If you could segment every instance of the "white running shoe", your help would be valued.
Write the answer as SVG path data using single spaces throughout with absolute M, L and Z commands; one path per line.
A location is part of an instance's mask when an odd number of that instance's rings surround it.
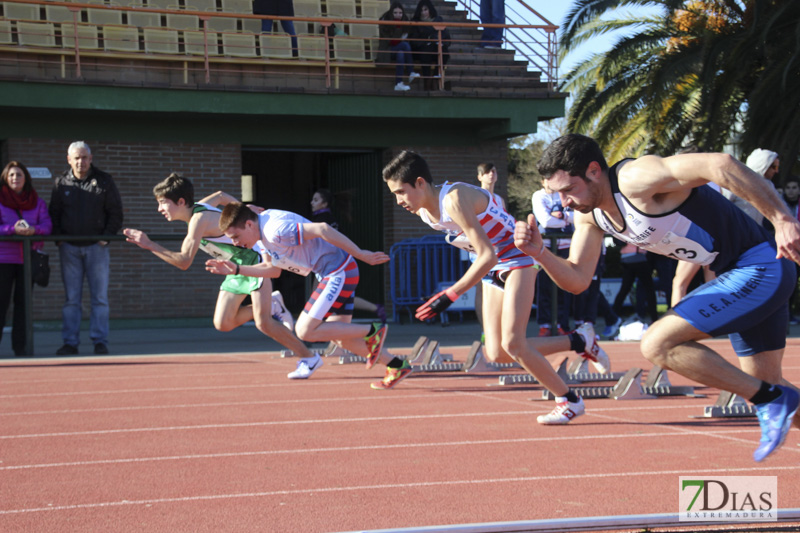
M 420 74 L 412 71 L 409 75 L 408 82 L 409 84 L 415 80 L 420 77 Z
M 307 379 L 319 368 L 323 365 L 323 361 L 318 352 L 315 352 L 313 357 L 301 359 L 298 363 L 295 371 L 291 372 L 286 376 L 290 379 Z
M 281 292 L 276 290 L 272 292 L 272 317 L 281 323 L 290 330 L 293 330 L 294 324 L 294 320 L 291 314 L 286 307 Z
M 591 361 L 598 373 L 603 374 L 610 372 L 611 367 L 610 360 L 607 354 L 597 343 L 593 325 L 587 321 L 575 330 L 585 341 L 585 350 L 582 357 Z
M 556 407 L 549 413 L 545 415 L 541 415 L 537 417 L 537 421 L 541 424 L 546 425 L 563 425 L 568 423 L 577 417 L 585 413 L 585 408 L 583 400 L 579 397 L 577 403 L 571 403 L 564 397 L 556 397 Z
M 396 84 L 394 88 L 395 91 L 406 91 L 410 90 L 410 86 L 405 84 L 401 81 Z

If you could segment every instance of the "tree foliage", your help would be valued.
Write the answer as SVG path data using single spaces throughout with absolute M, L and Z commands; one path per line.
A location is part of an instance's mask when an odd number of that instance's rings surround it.
M 800 139 L 800 2 L 793 0 L 575 0 L 563 26 L 560 38 L 563 56 L 595 36 L 622 29 L 630 30 L 607 53 L 591 55 L 567 74 L 562 88 L 572 93 L 574 100 L 568 119 L 570 131 L 585 133 L 596 138 L 611 160 L 651 153 L 670 155 L 691 144 L 709 151 L 720 151 L 744 125 L 740 141 L 745 154 L 760 146 L 779 152 L 784 160 L 796 161 Z M 646 16 L 633 16 L 625 8 L 650 8 Z
M 509 145 L 508 162 L 508 201 L 507 210 L 518 220 L 525 220 L 527 216 L 532 211 L 531 200 L 532 193 L 541 188 L 541 177 L 537 170 L 536 166 L 546 146 L 546 142 L 542 140 L 532 140 L 527 137 L 518 137 L 511 140 Z

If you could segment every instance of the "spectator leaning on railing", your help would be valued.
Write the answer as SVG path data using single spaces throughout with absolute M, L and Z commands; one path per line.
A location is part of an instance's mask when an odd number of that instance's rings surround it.
M 116 235 L 122 227 L 123 211 L 119 192 L 111 176 L 92 165 L 92 155 L 89 147 L 84 141 L 76 141 L 69 146 L 67 160 L 71 168 L 56 178 L 51 197 L 49 209 L 53 224 L 53 233 L 57 235 L 91 236 L 96 235 Z M 66 297 L 62 312 L 62 328 L 63 346 L 57 350 L 56 355 L 77 355 L 80 340 L 81 306 L 83 279 L 87 279 L 91 296 L 90 338 L 94 346 L 94 353 L 99 355 L 108 354 L 109 315 L 108 292 L 110 255 L 107 247 L 109 241 L 58 241 L 61 272 Z
M 18 161 L 11 161 L 5 166 L 0 177 L 0 235 L 50 235 L 52 225 L 45 202 L 37 194 L 33 186 L 30 174 L 26 167 Z M 0 340 L 5 323 L 6 314 L 13 296 L 14 310 L 12 325 L 12 348 L 16 356 L 33 356 L 26 352 L 25 344 L 26 322 L 24 299 L 24 289 L 23 242 L 3 241 L 0 244 Z M 35 250 L 40 250 L 44 243 L 38 241 L 31 246 Z

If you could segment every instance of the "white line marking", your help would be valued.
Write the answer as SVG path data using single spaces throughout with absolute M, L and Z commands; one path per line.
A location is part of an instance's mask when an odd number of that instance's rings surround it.
M 55 506 L 49 507 L 0 510 L 0 515 L 6 515 L 52 511 L 64 511 L 84 509 L 161 504 L 219 500 L 243 498 L 259 498 L 275 496 L 304 495 L 361 491 L 390 490 L 424 487 L 431 487 L 529 482 L 555 480 L 626 478 L 639 476 L 721 474 L 739 472 L 789 471 L 800 470 L 800 466 L 771 467 L 760 465 L 756 467 L 697 470 L 690 471 L 681 470 L 633 472 L 628 471 L 598 474 L 577 474 L 507 478 L 498 478 L 463 480 L 435 481 L 344 487 L 330 487 L 228 494 L 206 495 L 138 500 L 128 500 Z
M 317 453 L 351 452 L 375 450 L 394 449 L 426 448 L 431 447 L 442 448 L 451 447 L 524 443 L 613 439 L 644 438 L 672 436 L 695 436 L 688 434 L 676 434 L 672 432 L 654 432 L 650 433 L 569 436 L 555 437 L 551 436 L 508 439 L 480 440 L 444 442 L 389 444 L 319 448 L 274 450 L 267 450 L 248 452 L 234 452 L 148 457 L 143 457 L 82 461 L 6 466 L 0 467 L 0 471 L 10 471 L 19 470 L 101 465 L 106 464 L 118 464 L 222 458 L 277 455 Z M 750 429 L 721 430 L 718 434 L 727 433 L 753 433 Z

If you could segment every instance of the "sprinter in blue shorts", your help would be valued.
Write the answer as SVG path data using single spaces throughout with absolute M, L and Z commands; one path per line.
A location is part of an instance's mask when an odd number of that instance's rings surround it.
M 686 154 L 663 158 L 652 156 L 624 160 L 609 168 L 599 146 L 592 138 L 570 133 L 554 141 L 545 151 L 537 167 L 552 189 L 560 194 L 563 204 L 578 212 L 569 258 L 559 258 L 546 250 L 532 215 L 526 222 L 516 222 L 515 245 L 538 262 L 559 286 L 577 294 L 589 286 L 605 232 L 652 252 L 701 265 L 707 265 L 718 277 L 696 289 L 648 329 L 641 343 L 642 354 L 653 363 L 704 384 L 740 395 L 755 404 L 763 436 L 753 458 L 759 462 L 782 445 L 800 401 L 797 389 L 782 378 L 781 368 L 788 317 L 788 301 L 797 278 L 791 261 L 800 262 L 800 223 L 792 216 L 772 187 L 763 187 L 763 179 L 727 154 Z M 750 202 L 775 225 L 775 239 L 715 190 L 706 183 L 713 182 Z M 741 370 L 698 341 L 727 333 L 739 358 Z

